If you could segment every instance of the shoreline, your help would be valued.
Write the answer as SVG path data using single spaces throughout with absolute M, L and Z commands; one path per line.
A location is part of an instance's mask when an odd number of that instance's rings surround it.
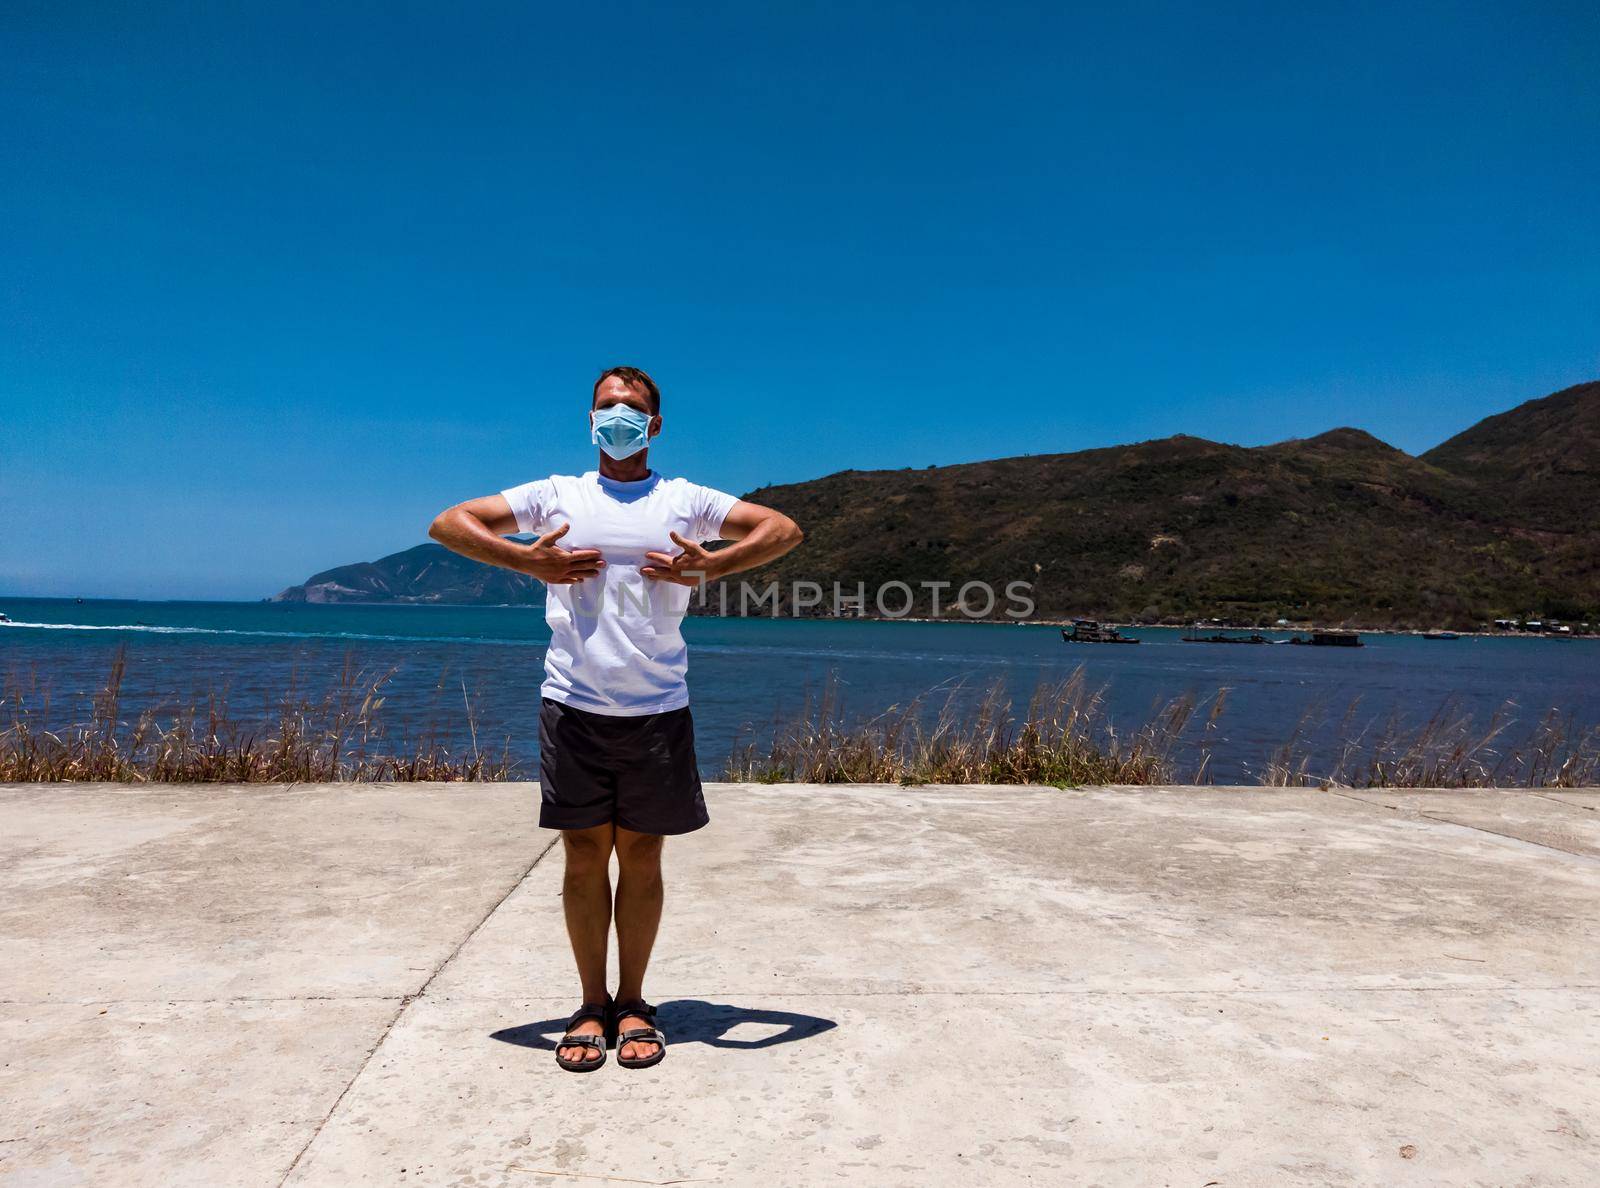
M 543 613 L 543 604 L 511 603 L 494 604 L 393 601 L 307 602 L 280 602 L 273 599 L 237 600 L 200 599 L 78 598 L 23 595 L 0 597 L 0 613 L 5 613 L 8 603 L 44 603 L 70 606 L 121 605 L 219 607 L 252 607 L 275 606 L 337 610 L 525 611 Z M 697 612 L 692 606 L 685 618 L 696 620 L 742 620 L 799 623 L 900 623 L 1062 628 L 1071 626 L 1079 618 L 1090 618 L 1107 626 L 1129 631 L 1189 631 L 1195 623 L 1148 623 L 1097 616 L 1007 618 L 1003 617 L 839 615 L 732 615 Z M 1285 626 L 1211 622 L 1200 619 L 1203 631 L 1288 636 L 1308 632 L 1335 631 L 1371 635 L 1422 637 L 1447 631 L 1463 638 L 1534 638 L 1567 640 L 1600 639 L 1600 630 L 1560 632 L 1429 626 L 1367 626 L 1342 622 L 1295 621 Z M 27 622 L 0 622 L 0 627 L 28 628 Z

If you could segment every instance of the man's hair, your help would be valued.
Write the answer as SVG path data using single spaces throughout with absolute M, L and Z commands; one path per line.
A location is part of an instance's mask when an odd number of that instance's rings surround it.
M 642 390 L 647 397 L 653 414 L 660 414 L 660 391 L 653 379 L 644 371 L 634 367 L 620 366 L 606 369 L 598 376 L 593 387 L 593 393 L 597 394 L 599 385 L 607 379 L 614 377 L 622 379 L 628 386 Z

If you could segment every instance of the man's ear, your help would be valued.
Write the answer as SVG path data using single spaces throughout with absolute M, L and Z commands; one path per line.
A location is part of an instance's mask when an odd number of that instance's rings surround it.
M 652 417 L 650 424 L 647 429 L 647 435 L 652 437 L 660 434 L 662 427 L 662 420 L 661 415 L 657 414 Z

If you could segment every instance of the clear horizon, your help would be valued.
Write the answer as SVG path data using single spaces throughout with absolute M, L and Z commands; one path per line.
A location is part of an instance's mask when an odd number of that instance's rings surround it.
M 256 600 L 324 569 L 413 547 L 444 505 L 544 474 L 593 468 L 583 422 L 589 383 L 603 365 L 638 364 L 662 383 L 666 431 L 651 464 L 736 493 L 848 469 L 919 467 L 1114 445 L 1184 433 L 1251 446 L 1354 426 L 1414 455 L 1525 401 L 1600 376 L 1600 9 L 1571 3 L 1512 10 L 1477 3 L 1319 12 L 1173 6 L 1134 16 L 1040 5 L 664 10 L 496 5 L 461 16 L 288 5 L 247 12 L 162 3 L 126 10 L 21 2 L 0 15 L 8 251 L 1 261 L 0 595 Z

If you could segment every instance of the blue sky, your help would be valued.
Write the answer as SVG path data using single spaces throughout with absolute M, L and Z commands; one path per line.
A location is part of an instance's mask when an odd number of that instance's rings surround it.
M 0 508 L 0 594 L 259 598 L 323 568 L 412 546 L 442 505 L 544 474 L 592 467 L 584 414 L 592 375 L 612 362 L 645 366 L 664 386 L 666 429 L 653 464 L 735 492 L 850 468 L 921 466 L 1192 433 L 1252 445 L 1352 424 L 1418 452 L 1491 412 L 1600 374 L 1600 9 L 1591 4 L 1065 6 L 985 4 L 587 5 L 91 5 L 55 0 L 0 8 Z

